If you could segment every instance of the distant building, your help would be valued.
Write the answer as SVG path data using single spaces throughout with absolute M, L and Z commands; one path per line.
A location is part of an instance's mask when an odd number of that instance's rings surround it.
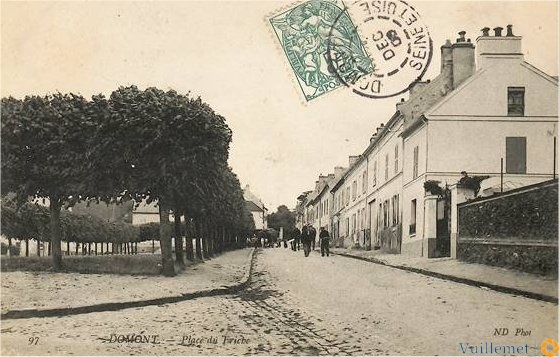
M 268 228 L 267 222 L 268 210 L 260 199 L 250 191 L 250 186 L 246 185 L 243 191 L 244 200 L 247 207 L 251 213 L 253 217 L 255 225 L 255 230 L 263 230 Z
M 132 213 L 132 225 L 140 225 L 150 223 L 160 223 L 159 212 L 159 207 L 156 201 L 148 204 L 144 201 L 138 205 L 134 205 Z M 174 216 L 171 212 L 169 215 L 169 221 L 174 222 Z

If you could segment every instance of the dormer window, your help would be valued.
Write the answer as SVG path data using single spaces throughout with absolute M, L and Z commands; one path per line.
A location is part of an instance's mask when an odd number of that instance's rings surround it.
M 508 87 L 508 116 L 524 116 L 524 99 L 525 87 Z

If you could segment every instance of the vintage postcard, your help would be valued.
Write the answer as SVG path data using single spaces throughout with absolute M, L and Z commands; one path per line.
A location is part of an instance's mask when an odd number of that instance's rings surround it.
M 558 356 L 558 44 L 559 4 L 555 1 L 298 0 L 294 1 L 1 1 L 1 226 L 0 355 L 104 356 L 108 355 L 181 356 L 377 356 L 441 355 L 456 356 Z

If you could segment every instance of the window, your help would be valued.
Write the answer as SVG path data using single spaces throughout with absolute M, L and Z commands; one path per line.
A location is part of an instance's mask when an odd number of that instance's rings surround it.
M 362 210 L 358 209 L 357 214 L 357 218 L 358 230 L 360 230 L 361 215 L 361 211 Z
M 398 151 L 398 147 L 397 145 L 395 146 L 394 155 L 395 155 L 394 172 L 395 176 L 398 172 L 398 162 L 399 156 Z
M 389 158 L 388 153 L 385 157 L 385 181 L 387 181 L 389 176 Z
M 356 215 L 355 212 L 352 216 L 352 233 L 356 232 L 355 231 L 356 221 Z
M 377 164 L 376 160 L 373 164 L 373 187 L 376 186 L 377 182 Z
M 367 184 L 367 171 L 364 171 L 362 175 L 362 192 L 364 193 L 366 192 Z
M 417 203 L 416 199 L 414 199 L 411 201 L 410 220 L 409 233 L 410 235 L 414 235 L 416 232 L 416 219 Z
M 357 196 L 356 194 L 357 190 L 357 182 L 355 179 L 352 184 L 352 200 L 355 200 Z
M 399 224 L 399 195 L 394 195 L 392 198 L 392 225 L 394 226 Z
M 526 137 L 506 137 L 506 173 L 513 174 L 526 174 Z
M 349 236 L 349 218 L 350 217 L 346 218 L 346 236 Z
M 525 87 L 508 87 L 508 116 L 524 116 L 524 99 Z
M 383 220 L 383 224 L 384 228 L 388 228 L 390 225 L 390 207 L 389 200 L 385 200 L 383 206 L 383 213 L 384 215 Z
M 418 146 L 416 146 L 414 147 L 413 156 L 413 177 L 411 178 L 416 179 L 418 176 L 418 164 L 419 150 Z

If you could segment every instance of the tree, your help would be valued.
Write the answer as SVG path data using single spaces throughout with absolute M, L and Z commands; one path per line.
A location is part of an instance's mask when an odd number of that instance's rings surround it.
M 62 265 L 60 214 L 63 205 L 70 206 L 82 198 L 86 190 L 84 184 L 87 172 L 82 164 L 87 161 L 87 142 L 94 126 L 88 102 L 79 95 L 59 93 L 43 97 L 35 96 L 25 97 L 22 101 L 12 98 L 2 98 L 1 132 L 2 142 L 2 184 L 4 192 L 14 192 L 20 205 L 30 197 L 49 199 L 51 245 L 54 270 L 60 270 Z
M 278 232 L 282 226 L 285 232 L 291 232 L 295 228 L 296 214 L 290 210 L 284 205 L 280 205 L 277 209 L 277 211 L 273 213 L 268 216 L 268 227 L 276 229 Z
M 143 91 L 134 86 L 122 87 L 112 93 L 108 102 L 109 115 L 100 123 L 96 136 L 95 159 L 91 161 L 96 170 L 95 180 L 99 192 L 108 192 L 108 198 L 118 192 L 122 196 L 129 196 L 137 202 L 144 200 L 148 203 L 157 202 L 159 208 L 160 224 L 160 240 L 162 259 L 163 274 L 170 276 L 175 274 L 171 240 L 172 228 L 169 223 L 169 210 L 180 210 L 179 204 L 180 200 L 186 198 L 190 192 L 188 182 L 197 182 L 206 175 L 207 169 L 227 160 L 231 132 L 225 123 L 224 118 L 216 115 L 210 107 L 199 99 L 192 99 L 173 91 L 165 92 L 156 88 L 148 88 Z

